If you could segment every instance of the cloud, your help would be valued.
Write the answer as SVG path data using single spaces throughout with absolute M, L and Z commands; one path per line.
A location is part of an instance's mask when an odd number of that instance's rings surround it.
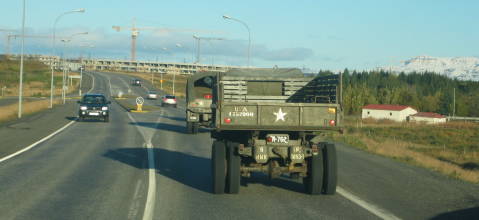
M 259 52 L 258 50 L 258 54 L 262 59 L 270 61 L 300 61 L 305 60 L 313 56 L 314 54 L 313 50 L 308 48 L 300 48 L 302 47 L 294 48 L 273 49 L 269 49 L 265 47 L 263 47 Z
M 88 32 L 88 35 L 80 35 L 73 37 L 72 41 L 66 45 L 72 56 L 77 55 L 86 50 L 92 53 L 95 57 L 114 58 L 123 58 L 130 57 L 131 35 L 130 31 L 124 31 L 118 32 L 104 28 L 91 29 L 87 28 L 72 28 L 70 29 L 59 29 L 56 31 L 57 41 L 57 50 L 61 51 L 63 45 L 59 41 L 60 38 L 82 32 Z M 155 32 L 141 31 L 137 39 L 137 56 L 140 60 L 145 57 L 151 59 L 156 56 L 168 56 L 187 57 L 196 56 L 197 42 L 192 36 L 196 34 L 202 37 L 222 37 L 221 35 L 217 36 L 211 36 L 205 33 L 191 33 Z M 205 58 L 214 56 L 218 60 L 222 59 L 226 63 L 235 63 L 239 62 L 243 63 L 247 56 L 248 42 L 244 40 L 230 39 L 222 40 L 201 40 L 201 56 Z M 272 48 L 268 45 L 260 44 L 252 44 L 251 51 L 251 59 L 259 61 L 303 61 L 314 56 L 313 50 L 309 48 L 298 47 L 288 48 Z M 27 45 L 32 52 L 50 54 L 51 52 L 51 40 L 45 39 L 32 39 L 27 39 Z M 30 30 L 29 35 L 50 35 L 51 30 Z M 18 39 L 12 43 L 12 51 L 18 50 L 20 41 Z M 84 48 L 89 45 L 94 45 L 94 48 Z
M 334 57 L 322 55 L 318 56 L 318 60 L 319 59 L 323 61 L 330 62 L 338 63 L 342 62 L 347 58 L 343 57 Z

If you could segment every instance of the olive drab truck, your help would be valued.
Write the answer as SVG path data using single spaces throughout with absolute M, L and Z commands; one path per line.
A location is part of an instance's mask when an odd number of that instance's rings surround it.
M 214 82 L 216 79 L 216 72 L 201 72 L 192 76 L 187 79 L 186 98 L 187 103 L 186 114 L 187 132 L 191 134 L 197 133 L 200 126 L 205 127 L 209 127 L 211 123 L 212 113 L 211 105 L 212 103 L 212 90 Z
M 298 69 L 275 69 L 234 69 L 224 73 L 217 73 L 213 91 L 212 107 L 213 119 L 211 135 L 214 140 L 212 148 L 212 164 L 213 192 L 217 194 L 226 193 L 239 193 L 240 179 L 250 177 L 252 172 L 260 172 L 265 173 L 271 178 L 287 175 L 292 178 L 301 178 L 308 194 L 334 194 L 336 190 L 337 176 L 337 166 L 335 145 L 324 141 L 321 133 L 330 132 L 341 132 L 342 111 L 341 106 L 341 75 L 335 75 L 312 77 L 307 77 Z

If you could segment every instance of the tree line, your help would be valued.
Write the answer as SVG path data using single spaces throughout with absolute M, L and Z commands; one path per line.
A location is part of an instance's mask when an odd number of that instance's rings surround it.
M 342 71 L 343 85 L 343 107 L 345 114 L 360 114 L 362 107 L 368 104 L 390 104 L 409 105 L 422 112 L 436 112 L 445 115 L 451 115 L 471 117 L 479 117 L 479 82 L 471 81 L 462 81 L 454 79 L 432 72 L 395 73 L 387 72 L 383 70 L 357 72 L 346 69 Z M 334 73 L 328 71 L 319 71 L 319 75 L 329 75 Z M 455 93 L 455 103 L 454 100 L 454 91 Z

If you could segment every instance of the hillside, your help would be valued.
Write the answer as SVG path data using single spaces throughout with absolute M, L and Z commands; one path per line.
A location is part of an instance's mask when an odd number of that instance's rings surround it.
M 479 81 L 479 58 L 475 57 L 455 57 L 453 58 L 441 57 L 419 56 L 414 58 L 404 61 L 402 65 L 400 66 L 385 67 L 381 69 L 390 70 L 396 72 L 403 72 L 407 73 L 414 72 L 434 72 L 452 78 L 462 80 L 468 80 Z

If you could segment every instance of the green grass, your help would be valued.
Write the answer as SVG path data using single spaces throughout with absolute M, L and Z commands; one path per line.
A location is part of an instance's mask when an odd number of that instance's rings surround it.
M 360 120 L 358 117 L 346 117 L 344 121 L 345 129 L 344 135 L 333 135 L 329 137 L 335 141 L 342 142 L 368 152 L 389 157 L 396 160 L 423 167 L 440 172 L 446 175 L 479 184 L 479 123 L 451 122 L 433 125 L 410 123 L 397 123 L 389 121 Z
M 24 94 L 28 93 L 29 96 L 43 96 L 50 92 L 51 72 L 51 68 L 48 66 L 38 61 L 30 59 L 26 59 L 24 62 L 24 75 L 23 79 L 24 87 Z M 4 56 L 0 55 L 0 88 L 6 87 L 5 94 L 6 96 L 13 95 L 17 95 L 18 93 L 20 61 L 18 60 L 12 60 L 8 59 Z M 62 80 L 61 73 L 55 71 L 54 82 L 56 88 L 61 88 Z
M 48 82 L 51 76 L 51 71 L 50 67 L 41 63 L 37 61 L 26 59 L 24 62 L 24 79 L 23 79 L 25 83 L 34 82 Z M 0 86 L 6 86 L 11 87 L 18 84 L 19 80 L 20 64 L 20 60 L 9 60 L 4 56 L 0 56 Z
M 358 133 L 367 135 L 377 141 L 384 139 L 394 139 L 406 141 L 421 145 L 425 145 L 438 148 L 442 148 L 446 147 L 450 150 L 457 152 L 469 151 L 479 151 L 479 125 L 468 123 L 448 123 L 440 125 L 427 125 L 413 124 L 405 126 L 386 126 L 382 127 L 374 126 L 367 126 L 360 128 L 351 127 L 347 128 L 347 132 L 351 134 Z

